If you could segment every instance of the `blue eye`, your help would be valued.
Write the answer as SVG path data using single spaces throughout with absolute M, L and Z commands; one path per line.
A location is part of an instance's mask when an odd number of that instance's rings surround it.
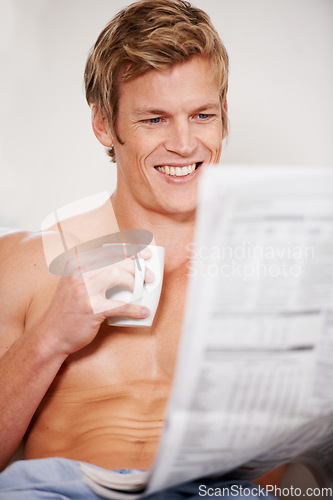
M 198 117 L 201 119 L 207 119 L 209 115 L 207 114 L 201 113 L 197 115 L 199 116 Z
M 155 117 L 157 118 L 153 118 L 149 119 L 149 122 L 153 124 L 159 123 L 161 119 L 160 117 Z

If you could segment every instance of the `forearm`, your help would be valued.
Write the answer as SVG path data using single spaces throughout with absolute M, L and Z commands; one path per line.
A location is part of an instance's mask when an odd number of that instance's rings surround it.
M 1 444 L 0 451 L 0 467 L 1 471 L 7 465 L 23 437 L 36 410 L 66 357 L 63 353 L 56 354 L 49 342 L 42 341 L 41 333 L 38 327 L 32 331 L 26 333 L 16 341 L 0 360 L 0 440 Z

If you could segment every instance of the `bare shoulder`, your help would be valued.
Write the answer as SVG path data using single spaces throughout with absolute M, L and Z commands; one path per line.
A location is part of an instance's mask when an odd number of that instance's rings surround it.
M 62 237 L 62 241 L 64 245 L 70 247 L 74 245 L 78 245 L 85 242 L 114 233 L 118 232 L 119 229 L 115 214 L 110 199 L 102 205 L 91 210 L 84 212 L 72 217 L 59 221 L 56 225 L 50 226 L 49 230 L 56 232 L 61 233 Z
M 20 284 L 20 288 L 22 288 L 22 282 L 26 281 L 27 276 L 34 270 L 45 266 L 45 261 L 43 249 L 43 241 L 40 233 L 24 232 L 14 232 L 0 236 L 0 253 L 1 257 L 0 261 L 1 283 L 2 288 L 12 283 L 12 287 L 16 285 L 16 278 L 19 278 Z
M 48 272 L 44 254 L 42 237 L 39 233 L 19 232 L 14 232 L 0 236 L 0 348 L 11 343 L 23 332 L 25 323 L 26 314 L 33 297 L 43 280 L 47 279 Z

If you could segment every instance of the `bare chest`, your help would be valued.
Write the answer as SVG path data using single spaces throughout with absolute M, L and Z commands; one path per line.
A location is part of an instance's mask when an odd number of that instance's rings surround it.
M 184 278 L 173 273 L 165 276 L 160 302 L 152 328 L 115 328 L 103 323 L 94 341 L 86 347 L 66 359 L 36 412 L 26 442 L 26 457 L 30 458 L 57 455 L 91 462 L 106 468 L 149 468 L 155 456 L 173 378 L 182 323 L 186 284 Z M 40 301 L 35 301 L 35 316 L 47 306 L 46 293 L 42 293 Z M 110 449 L 116 450 L 115 461 L 110 461 Z
M 83 395 L 86 391 L 87 395 L 92 391 L 105 389 L 108 393 L 113 387 L 116 392 L 119 388 L 144 387 L 152 384 L 156 387 L 160 386 L 162 392 L 169 390 L 174 372 L 179 339 L 182 323 L 186 289 L 186 281 L 176 273 L 165 277 L 160 301 L 153 325 L 149 328 L 112 327 L 103 322 L 96 339 L 89 345 L 66 359 L 49 391 L 59 395 L 70 392 Z M 40 296 L 40 303 L 36 302 L 35 310 L 43 310 L 51 298 L 45 293 Z M 48 295 L 52 296 L 51 288 Z

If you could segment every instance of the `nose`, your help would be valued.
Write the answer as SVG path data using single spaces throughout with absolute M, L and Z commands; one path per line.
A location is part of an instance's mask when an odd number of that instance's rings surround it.
M 193 125 L 187 120 L 180 120 L 169 125 L 168 136 L 164 143 L 165 148 L 169 151 L 177 154 L 183 157 L 188 157 L 192 155 L 195 151 L 197 147 L 198 143 L 197 138 L 193 130 Z

